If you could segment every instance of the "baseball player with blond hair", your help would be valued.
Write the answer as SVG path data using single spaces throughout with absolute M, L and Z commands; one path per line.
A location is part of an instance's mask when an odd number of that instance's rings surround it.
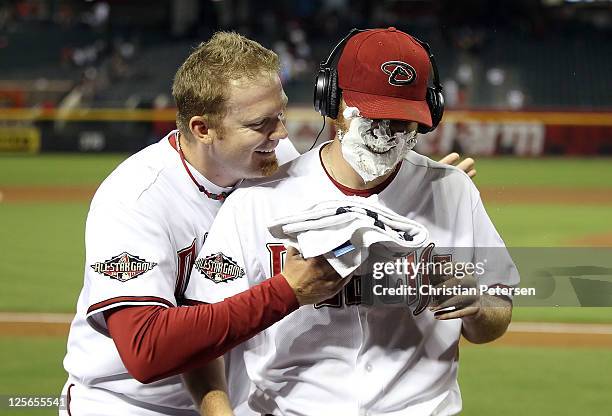
M 289 255 L 283 270 L 261 285 L 219 304 L 185 306 L 184 293 L 195 258 L 223 201 L 243 179 L 269 175 L 282 163 L 296 157 L 297 153 L 288 140 L 283 118 L 287 101 L 278 76 L 279 62 L 276 54 L 257 43 L 237 34 L 220 32 L 192 52 L 176 73 L 172 91 L 177 105 L 177 130 L 129 158 L 114 170 L 98 189 L 91 203 L 86 225 L 86 259 L 83 288 L 79 297 L 76 315 L 71 325 L 64 365 L 69 377 L 63 391 L 69 402 L 61 414 L 84 415 L 193 415 L 198 412 L 179 374 L 201 368 L 213 359 L 305 304 L 315 302 L 337 292 L 343 285 L 326 261 Z M 226 267 L 228 273 L 237 273 L 236 269 Z
M 377 298 L 373 288 L 375 263 L 393 258 L 433 264 L 485 263 L 477 283 L 489 286 L 519 284 L 517 271 L 509 256 L 496 257 L 494 264 L 486 264 L 482 247 L 496 247 L 505 252 L 504 243 L 489 218 L 474 184 L 462 170 L 436 162 L 411 150 L 418 132 L 431 131 L 442 119 L 443 101 L 435 61 L 427 44 L 394 28 L 350 32 L 321 67 L 315 94 L 315 108 L 336 120 L 338 131 L 335 138 L 281 167 L 277 174 L 234 192 L 221 208 L 195 263 L 184 296 L 202 302 L 220 302 L 264 282 L 284 267 L 291 246 L 297 247 L 305 258 L 322 253 L 341 276 L 354 276 L 340 293 L 322 302 L 300 308 L 243 344 L 241 351 L 251 383 L 247 408 L 234 409 L 236 414 L 285 415 L 453 415 L 461 411 L 461 397 L 457 382 L 459 337 L 478 343 L 491 341 L 504 333 L 511 319 L 512 300 L 504 296 L 455 294 L 452 290 L 431 296 L 421 288 L 456 289 L 474 282 L 472 278 L 458 279 L 456 275 L 432 275 L 427 270 L 398 273 L 387 289 L 400 282 L 417 289 L 415 298 Z M 230 275 L 219 272 L 221 264 L 230 263 L 238 272 Z M 220 404 L 212 414 L 231 414 L 231 409 Z M 337 68 L 330 66 L 336 50 L 341 50 Z

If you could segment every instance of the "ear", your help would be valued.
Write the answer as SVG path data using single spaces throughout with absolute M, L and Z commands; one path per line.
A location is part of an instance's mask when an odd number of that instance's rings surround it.
M 195 116 L 190 119 L 189 123 L 189 127 L 191 132 L 193 136 L 198 142 L 209 145 L 213 142 L 213 134 L 212 129 L 209 128 L 209 123 L 204 117 L 200 116 Z

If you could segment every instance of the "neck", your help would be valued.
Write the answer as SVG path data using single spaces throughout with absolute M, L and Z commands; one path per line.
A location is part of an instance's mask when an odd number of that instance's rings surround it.
M 393 174 L 394 170 L 369 182 L 364 182 L 363 178 L 356 172 L 344 158 L 342 154 L 342 150 L 340 140 L 336 137 L 333 142 L 325 146 L 322 152 L 322 161 L 328 173 L 338 182 L 347 187 L 360 190 L 373 188 L 387 180 Z
M 207 179 L 214 184 L 221 187 L 230 187 L 235 185 L 238 181 L 238 179 L 223 174 L 223 169 L 218 167 L 216 161 L 208 154 L 209 147 L 194 140 L 189 140 L 185 138 L 185 136 L 179 133 L 178 139 L 177 139 L 184 156 L 185 160 Z

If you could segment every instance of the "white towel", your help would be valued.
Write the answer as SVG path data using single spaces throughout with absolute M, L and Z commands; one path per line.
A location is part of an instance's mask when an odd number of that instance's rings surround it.
M 427 229 L 417 222 L 406 218 L 379 204 L 377 194 L 367 198 L 354 196 L 339 200 L 331 200 L 318 203 L 306 210 L 295 214 L 275 219 L 268 227 L 271 234 L 287 246 L 294 246 L 299 250 L 304 258 L 308 258 L 323 255 L 342 277 L 346 277 L 366 261 L 372 249 L 383 250 L 388 257 L 401 257 L 425 245 L 429 237 Z

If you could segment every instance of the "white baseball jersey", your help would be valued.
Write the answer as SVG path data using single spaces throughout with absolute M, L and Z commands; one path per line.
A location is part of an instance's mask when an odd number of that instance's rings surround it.
M 79 384 L 87 388 L 75 389 L 90 395 L 101 389 L 108 393 L 99 402 L 107 402 L 109 397 L 123 402 L 115 408 L 130 407 L 129 414 L 196 414 L 192 401 L 178 375 L 145 385 L 135 380 L 129 375 L 107 330 L 103 312 L 114 307 L 129 305 L 157 305 L 169 308 L 180 305 L 194 260 L 221 205 L 220 201 L 209 198 L 199 191 L 182 164 L 179 154 L 171 143 L 177 132 L 173 131 L 166 137 L 132 156 L 118 166 L 100 186 L 92 201 L 86 223 L 86 256 L 83 288 L 79 296 L 76 315 L 71 325 L 64 365 L 69 375 L 69 383 Z M 289 140 L 281 140 L 277 149 L 277 157 L 281 163 L 295 158 L 298 154 Z M 194 178 L 211 193 L 228 192 L 231 188 L 222 188 L 210 182 L 194 168 L 188 165 Z M 94 412 L 91 404 L 96 398 L 87 397 L 89 411 Z
M 357 280 L 352 280 L 339 295 L 319 305 L 302 307 L 244 344 L 244 357 L 248 374 L 253 382 L 248 405 L 257 412 L 278 415 L 445 415 L 458 413 L 461 408 L 461 397 L 457 383 L 458 345 L 462 320 L 437 321 L 427 309 L 414 316 L 414 312 L 425 309 L 427 297 L 423 296 L 412 306 L 381 306 L 364 302 L 369 295 Z M 224 204 L 197 259 L 185 294 L 187 298 L 208 302 L 217 302 L 242 291 L 281 271 L 285 248 L 268 231 L 267 227 L 274 219 L 296 213 L 319 202 L 347 198 L 329 178 L 321 163 L 318 148 L 281 168 L 278 175 L 256 186 L 237 190 Z M 475 260 L 479 254 L 479 249 L 462 250 L 461 258 L 453 257 L 452 247 L 505 247 L 486 213 L 477 190 L 467 175 L 456 168 L 435 162 L 411 151 L 391 183 L 378 194 L 380 204 L 427 227 L 432 243 L 414 253 L 422 260 L 444 261 Z M 518 285 L 516 269 L 509 257 L 506 263 L 499 264 L 480 281 L 484 284 Z

